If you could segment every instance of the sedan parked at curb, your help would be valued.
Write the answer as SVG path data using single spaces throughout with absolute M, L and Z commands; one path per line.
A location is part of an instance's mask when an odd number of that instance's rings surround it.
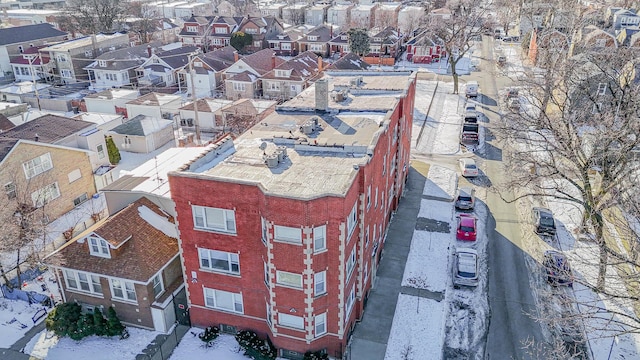
M 551 210 L 545 208 L 537 207 L 532 208 L 534 228 L 535 233 L 540 235 L 544 235 L 555 236 L 556 232 L 556 227 L 553 215 Z
M 546 250 L 544 254 L 543 264 L 546 272 L 547 280 L 553 286 L 565 285 L 571 287 L 573 283 L 573 274 L 567 257 L 561 252 L 554 250 Z
M 469 158 L 462 158 L 460 159 L 459 160 L 459 166 L 461 173 L 462 177 L 475 177 L 479 175 L 479 173 L 478 169 L 474 160 Z
M 476 250 L 468 248 L 458 248 L 455 252 L 454 256 L 453 277 L 453 281 L 454 287 L 465 286 L 474 287 L 478 285 L 478 255 Z
M 477 218 L 470 214 L 459 214 L 458 217 L 458 224 L 456 234 L 456 239 L 464 241 L 476 241 L 477 235 Z
M 457 189 L 455 200 L 455 208 L 462 210 L 473 210 L 475 203 L 475 190 L 470 187 L 462 187 Z

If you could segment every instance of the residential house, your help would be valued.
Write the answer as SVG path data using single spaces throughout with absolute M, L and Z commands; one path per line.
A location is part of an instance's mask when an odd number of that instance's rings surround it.
M 227 99 L 254 98 L 258 98 L 262 96 L 262 86 L 260 80 L 262 76 L 285 61 L 277 57 L 272 49 L 264 49 L 255 53 L 248 55 L 237 61 L 224 71 L 225 87 L 225 94 Z
M 107 52 L 129 46 L 129 38 L 127 34 L 116 33 L 111 35 L 99 34 L 76 39 L 45 47 L 39 50 L 42 56 L 49 56 L 54 62 L 56 70 L 56 80 L 63 83 L 82 83 L 89 87 L 89 79 L 85 67 L 92 63 L 96 57 Z
M 128 117 L 131 118 L 141 115 L 161 119 L 172 119 L 178 114 L 178 110 L 183 104 L 183 99 L 181 95 L 168 94 L 152 92 L 141 96 L 136 99 L 128 101 L 125 106 L 126 108 Z
M 174 2 L 162 2 L 159 8 L 161 8 L 160 9 L 162 13 L 161 17 L 172 19 L 176 19 L 177 18 L 176 13 L 176 7 L 182 6 L 188 4 L 188 2 L 186 1 L 178 1 Z
M 164 43 L 173 43 L 178 41 L 178 35 L 182 28 L 175 23 L 171 19 L 163 18 L 157 18 L 153 19 L 147 18 L 135 18 L 131 19 L 127 19 L 122 25 L 125 30 L 127 30 L 130 40 L 131 46 L 134 46 L 156 41 Z
M 171 93 L 181 89 L 185 84 L 179 81 L 178 72 L 188 65 L 190 58 L 200 53 L 200 49 L 196 46 L 184 46 L 154 54 L 148 59 L 137 69 L 138 79 L 138 83 L 140 87 L 146 87 L 156 91 L 159 88 L 167 88 Z
M 350 52 L 349 36 L 347 32 L 342 32 L 338 34 L 338 35 L 334 37 L 328 42 L 330 51 L 330 55 L 339 54 L 341 56 Z
M 208 153 L 168 174 L 181 240 L 180 244 L 192 324 L 201 327 L 214 325 L 232 331 L 250 329 L 269 339 L 279 351 L 279 356 L 310 351 L 323 351 L 333 358 L 342 358 L 354 325 L 363 315 L 365 302 L 374 282 L 390 217 L 398 206 L 409 169 L 409 156 L 416 76 L 403 73 L 361 78 L 362 82 L 351 77 L 334 77 L 322 79 L 234 140 L 228 137 L 216 142 Z M 353 87 L 353 91 L 334 102 L 329 96 L 330 91 Z M 371 101 L 370 94 L 376 94 L 376 102 Z
M 67 33 L 56 29 L 51 24 L 45 23 L 40 24 L 0 28 L 0 78 L 11 78 L 13 75 L 13 69 L 11 65 L 11 60 L 22 55 L 28 48 L 35 47 L 40 47 L 47 44 L 62 41 L 68 37 Z
M 370 65 L 360 58 L 357 54 L 349 52 L 325 68 L 325 72 L 332 73 L 336 71 L 363 71 L 369 69 Z
M 210 132 L 222 132 L 222 114 L 221 109 L 226 106 L 232 104 L 233 100 L 219 99 L 204 97 L 206 98 L 198 98 L 197 103 L 190 102 L 179 109 L 180 120 L 180 124 L 182 127 L 193 128 L 195 129 L 195 111 L 197 105 L 198 117 L 198 125 L 201 131 Z
M 190 3 L 178 5 L 174 7 L 175 18 L 188 19 L 192 17 L 196 14 L 201 17 L 209 17 L 213 16 L 213 9 L 211 3 L 201 2 L 192 2 Z
M 305 24 L 315 26 L 321 25 L 327 22 L 328 8 L 331 6 L 328 4 L 318 3 L 310 6 L 306 8 L 305 12 L 304 21 Z
M 136 153 L 150 153 L 160 148 L 171 141 L 175 141 L 173 126 L 173 120 L 159 118 L 142 115 L 136 115 L 125 122 L 109 130 L 107 134 L 112 137 L 119 150 Z
M 198 119 L 198 125 L 202 131 L 209 132 L 216 134 L 231 134 L 234 136 L 239 136 L 258 122 L 274 111 L 277 102 L 273 101 L 253 99 L 240 99 L 233 101 L 229 100 L 205 98 L 197 101 Z M 180 114 L 181 118 L 180 123 L 183 129 L 195 129 L 195 107 L 193 102 L 180 109 Z
M 305 16 L 307 8 L 311 6 L 311 5 L 304 3 L 293 3 L 288 5 L 282 9 L 282 19 L 284 23 L 292 25 L 300 25 L 305 23 Z
M 186 45 L 196 46 L 202 49 L 209 48 L 206 42 L 210 29 L 209 23 L 214 19 L 208 17 L 200 16 L 191 16 L 189 19 L 185 20 L 181 31 L 178 35 L 179 41 Z
M 241 23 L 243 18 L 239 17 L 222 16 L 218 16 L 212 21 L 207 42 L 209 50 L 210 49 L 222 48 L 230 45 L 231 34 L 236 31 Z
M 620 46 L 629 47 L 631 43 L 631 39 L 634 34 L 640 31 L 640 27 L 636 26 L 632 27 L 626 27 L 617 32 L 616 39 L 616 40 Z
M 397 2 L 385 2 L 381 3 L 378 3 L 378 6 L 375 10 L 375 27 L 383 29 L 388 27 L 397 28 L 398 26 L 398 19 L 402 4 Z
M 299 41 L 304 37 L 304 33 L 298 29 L 292 27 L 287 29 L 282 33 L 277 33 L 267 37 L 266 39 L 268 43 L 270 48 L 275 51 L 276 55 L 281 56 L 296 56 L 299 52 Z
M 192 92 L 192 78 L 194 82 L 196 97 L 205 97 L 216 96 L 223 86 L 223 72 L 236 61 L 238 55 L 236 50 L 230 46 L 221 48 L 198 55 L 191 60 L 191 66 L 183 68 L 179 73 L 179 77 L 183 78 L 186 85 L 186 92 L 190 97 Z
M 238 31 L 242 31 L 246 34 L 251 34 L 253 42 L 251 45 L 247 45 L 243 50 L 248 53 L 255 52 L 265 48 L 268 46 L 266 39 L 271 37 L 275 34 L 283 33 L 284 29 L 279 20 L 272 17 L 263 17 L 259 18 L 247 16 L 238 27 Z
M 327 8 L 327 23 L 337 26 L 341 29 L 345 29 L 350 25 L 350 21 L 351 11 L 353 9 L 354 5 L 350 3 L 344 4 L 337 3 Z
M 314 28 L 306 34 L 303 38 L 298 41 L 300 45 L 300 51 L 303 52 L 308 51 L 312 51 L 319 55 L 326 58 L 329 54 L 329 43 L 333 37 L 333 30 L 331 26 L 323 24 Z
M 424 7 L 416 6 L 404 6 L 398 13 L 398 29 L 402 34 L 409 35 L 413 35 L 413 31 L 417 29 L 420 25 L 425 23 L 426 13 Z
M 270 16 L 276 18 L 282 19 L 283 17 L 283 10 L 287 5 L 283 3 L 271 3 L 267 4 L 261 4 L 260 7 L 260 12 L 262 16 Z
M 614 16 L 618 11 L 623 10 L 627 10 L 621 7 L 610 6 L 605 10 L 604 17 L 604 26 L 607 27 L 612 27 L 613 25 L 613 20 Z
M 402 43 L 401 42 L 402 38 L 398 35 L 398 31 L 392 27 L 388 27 L 370 36 L 370 53 L 375 56 L 380 56 L 395 57 L 399 56 Z
M 636 14 L 636 13 L 629 10 L 624 9 L 620 9 L 613 14 L 613 28 L 616 32 L 622 29 L 622 28 L 640 25 L 640 15 Z
M 375 26 L 375 12 L 378 6 L 377 4 L 364 4 L 360 3 L 352 8 L 350 12 L 350 27 L 356 27 L 370 29 Z
M 438 38 L 433 38 L 425 31 L 418 34 L 406 42 L 406 56 L 408 61 L 412 61 L 414 63 L 427 63 L 438 62 L 442 58 L 446 56 L 446 52 L 442 41 Z
M 543 23 L 547 14 L 553 9 L 553 5 L 549 2 L 523 2 L 518 25 L 520 34 L 518 35 L 522 36 L 534 30 L 543 27 Z M 445 16 L 450 16 L 450 13 Z
M 43 262 L 53 269 L 60 285 L 64 302 L 76 302 L 82 306 L 84 311 L 89 312 L 98 307 L 104 314 L 109 307 L 114 307 L 121 321 L 127 325 L 163 332 L 168 332 L 180 316 L 177 312 L 178 305 L 174 296 L 184 288 L 175 220 L 156 204 L 145 197 L 141 197 L 118 212 L 92 227 L 88 231 L 46 257 Z
M 37 208 L 45 207 L 43 211 L 50 221 L 57 218 L 90 198 L 103 186 L 113 181 L 113 171 L 103 174 L 99 172 L 102 167 L 110 168 L 104 134 L 93 123 L 54 115 L 45 115 L 0 133 L 0 141 L 7 145 L 3 148 L 0 176 L 9 200 L 26 201 L 28 205 Z M 0 212 L 6 211 L 7 207 L 2 206 Z
M 585 52 L 601 52 L 608 48 L 617 48 L 618 44 L 614 35 L 593 25 L 589 25 L 579 29 L 574 37 L 573 41 L 571 43 L 569 51 L 569 56 L 573 56 Z
M 585 116 L 589 111 L 593 118 L 597 119 L 601 117 L 608 118 L 615 109 L 612 105 L 617 102 L 613 99 L 617 96 L 615 90 L 624 85 L 624 71 L 620 72 L 620 78 L 611 76 L 603 72 L 601 68 L 595 64 L 584 54 L 580 54 L 571 58 L 570 66 L 572 70 L 570 82 L 574 87 L 567 89 L 568 105 L 568 111 Z M 616 55 L 604 53 L 603 56 L 614 56 Z
M 128 117 L 126 106 L 127 102 L 137 99 L 140 93 L 136 90 L 126 89 L 107 89 L 97 93 L 88 95 L 84 97 L 86 111 L 91 112 L 110 114 L 119 114 Z
M 235 6 L 231 2 L 224 0 L 223 0 L 214 5 L 214 13 L 215 15 L 224 16 L 228 16 L 232 17 L 238 15 L 238 12 Z
M 72 117 L 75 119 L 82 120 L 84 121 L 94 123 L 99 130 L 106 132 L 119 125 L 127 121 L 123 115 L 118 114 L 98 113 L 82 112 Z
M 316 80 L 322 76 L 322 58 L 310 51 L 306 51 L 287 61 L 279 65 L 274 69 L 261 76 L 262 82 L 263 95 L 265 99 L 288 100 L 299 94 Z
M 161 50 L 161 43 L 149 43 L 151 44 L 140 45 L 107 52 L 99 56 L 90 64 L 84 68 L 88 73 L 91 89 L 99 91 L 110 88 L 119 87 L 136 87 L 138 82 L 136 69 L 142 65 L 154 53 Z
M 567 35 L 555 29 L 545 29 L 540 31 L 534 31 L 531 36 L 528 53 L 528 56 L 531 62 L 537 66 L 545 68 L 550 64 L 554 64 L 557 59 L 566 57 L 569 49 L 569 39 Z
M 52 86 L 50 84 L 34 83 L 30 81 L 24 81 L 22 82 L 17 82 L 4 86 L 0 87 L 0 101 L 5 102 L 18 103 L 23 103 L 22 97 L 28 94 L 33 94 L 36 90 L 41 91 Z
M 20 56 L 16 56 L 10 61 L 15 80 L 19 82 L 22 81 L 51 81 L 53 78 L 53 74 L 54 66 L 47 54 L 42 55 L 38 52 L 40 48 L 45 47 L 43 46 L 35 46 L 25 49 Z

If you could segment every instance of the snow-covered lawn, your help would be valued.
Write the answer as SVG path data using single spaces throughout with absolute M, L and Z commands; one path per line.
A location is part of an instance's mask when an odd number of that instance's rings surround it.
M 423 195 L 439 199 L 443 199 L 448 201 L 452 201 L 455 195 L 457 184 L 457 175 L 456 171 L 450 169 L 439 165 L 430 165 L 429 172 L 424 186 Z
M 443 292 L 445 289 L 449 280 L 448 261 L 450 257 L 450 246 L 452 234 L 448 233 L 441 233 L 422 231 L 414 231 L 410 250 L 405 267 L 402 283 L 401 285 L 437 292 Z
M 385 360 L 406 359 L 429 359 L 434 360 L 441 359 L 444 334 L 444 324 L 446 317 L 446 303 L 410 295 L 400 294 L 397 302 L 396 309 L 387 345 Z
M 213 359 L 228 360 L 247 360 L 234 337 L 230 335 L 222 334 L 214 340 L 213 346 L 208 348 L 203 346 L 203 342 L 197 337 L 188 332 L 182 340 L 178 347 L 174 351 L 169 360 L 209 360 Z M 203 330 L 194 328 L 190 330 L 197 334 Z
M 23 337 L 28 330 L 33 327 L 32 316 L 39 310 L 43 308 L 41 305 L 34 304 L 30 305 L 26 301 L 18 300 L 9 300 L 4 298 L 0 298 L 0 348 L 9 348 L 18 340 Z
M 451 223 L 451 227 L 455 226 L 452 224 L 453 216 L 453 203 L 427 199 L 422 199 L 418 216 L 424 218 Z

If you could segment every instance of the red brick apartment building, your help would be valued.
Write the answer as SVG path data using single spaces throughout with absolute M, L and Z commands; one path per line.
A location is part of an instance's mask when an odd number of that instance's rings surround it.
M 307 351 L 325 350 L 332 357 L 341 357 L 354 324 L 362 316 L 364 303 L 372 286 L 392 212 L 397 208 L 408 172 L 415 87 L 415 75 L 381 73 L 377 76 L 352 76 L 328 75 L 285 104 L 235 140 L 227 138 L 214 145 L 201 157 L 169 174 L 171 192 L 176 208 L 191 319 L 195 326 L 221 325 L 223 331 L 250 329 L 271 340 L 283 357 L 295 358 Z

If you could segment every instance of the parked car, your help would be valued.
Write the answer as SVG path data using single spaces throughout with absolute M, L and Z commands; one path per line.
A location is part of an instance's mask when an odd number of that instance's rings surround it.
M 477 235 L 477 220 L 475 216 L 470 214 L 460 214 L 458 217 L 458 224 L 456 234 L 456 239 L 464 241 L 476 241 Z
M 475 190 L 471 187 L 462 187 L 457 189 L 455 200 L 455 208 L 462 210 L 473 210 L 475 205 Z
M 459 166 L 461 173 L 463 177 L 474 177 L 478 176 L 479 172 L 475 162 L 473 159 L 469 158 L 462 158 L 460 159 L 459 160 Z
M 473 97 L 474 98 L 478 96 L 479 86 L 478 82 L 476 81 L 468 81 L 465 85 L 465 94 L 467 98 Z
M 462 286 L 476 287 L 478 284 L 479 273 L 478 268 L 478 255 L 476 250 L 468 248 L 460 248 L 455 250 L 454 256 L 453 277 L 453 283 L 455 287 Z
M 479 124 L 476 122 L 464 122 L 463 124 L 460 143 L 468 149 L 477 147 L 479 144 Z
M 519 98 L 513 98 L 509 100 L 508 105 L 509 110 L 518 113 L 516 112 L 520 112 L 521 108 L 521 104 Z
M 534 230 L 537 234 L 554 236 L 556 233 L 556 227 L 553 215 L 551 210 L 544 208 L 538 207 L 534 207 L 532 210 L 533 216 Z
M 499 66 L 504 66 L 502 65 L 506 64 L 507 59 L 505 55 L 499 55 L 497 59 L 497 62 Z
M 465 114 L 463 118 L 464 119 L 464 123 L 477 123 L 478 121 L 478 117 L 476 113 L 476 115 L 472 114 Z
M 553 286 L 564 285 L 572 287 L 573 281 L 573 275 L 568 258 L 561 252 L 554 250 L 548 250 L 544 252 L 543 265 L 545 268 L 547 280 Z
M 467 116 L 477 116 L 478 114 L 476 106 L 476 104 L 469 102 L 468 101 L 465 105 L 464 115 Z

